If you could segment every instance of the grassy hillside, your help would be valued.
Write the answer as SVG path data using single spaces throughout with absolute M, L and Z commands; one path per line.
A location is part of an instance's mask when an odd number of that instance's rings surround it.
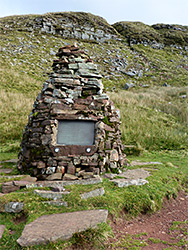
M 32 109 L 32 105 L 38 93 L 41 90 L 43 82 L 47 79 L 51 69 L 52 62 L 59 47 L 76 42 L 84 49 L 98 65 L 101 72 L 106 90 L 114 101 L 116 106 L 120 108 L 122 116 L 122 139 L 125 144 L 139 145 L 144 149 L 150 150 L 187 148 L 187 94 L 188 72 L 187 53 L 185 49 L 172 46 L 166 46 L 162 49 L 142 44 L 137 44 L 130 46 L 124 41 L 110 40 L 104 43 L 69 39 L 63 39 L 59 36 L 14 30 L 14 26 L 10 29 L 1 29 L 0 36 L 0 51 L 2 58 L 0 65 L 0 74 L 1 78 L 0 91 L 0 107 L 1 153 L 18 150 L 22 135 L 22 132 L 27 122 L 27 118 Z M 1 19 L 4 26 L 7 19 L 9 23 L 16 23 L 17 17 L 20 21 L 21 17 L 14 16 Z M 133 34 L 138 28 L 144 29 L 145 25 L 135 26 L 134 22 L 130 29 Z M 123 88 L 126 83 L 134 85 L 134 88 L 125 91 Z M 152 29 L 155 31 L 153 27 L 147 27 L 144 32 L 148 33 Z M 172 87 L 162 87 L 164 85 L 170 86 Z
M 106 178 L 101 184 L 84 186 L 76 185 L 65 188 L 72 193 L 64 199 L 69 203 L 69 207 L 59 207 L 42 203 L 45 199 L 33 194 L 33 189 L 23 189 L 1 197 L 1 205 L 9 201 L 15 201 L 24 202 L 24 212 L 19 214 L 0 213 L 0 223 L 6 225 L 6 229 L 0 244 L 0 249 L 22 249 L 15 241 L 20 236 L 25 224 L 30 222 L 44 214 L 58 213 L 89 209 L 108 209 L 110 217 L 114 218 L 122 215 L 135 216 L 141 213 L 150 213 L 160 209 L 164 198 L 170 199 L 175 198 L 180 190 L 188 191 L 188 152 L 188 71 L 187 48 L 175 39 L 173 41 L 173 33 L 176 38 L 180 33 L 187 44 L 186 32 L 179 30 L 180 26 L 176 25 L 177 30 L 161 24 L 152 27 L 141 23 L 126 22 L 126 31 L 115 26 L 121 34 L 117 34 L 121 39 L 111 39 L 106 42 L 68 39 L 64 39 L 60 36 L 36 31 L 26 31 L 35 25 L 33 20 L 41 17 L 37 15 L 29 15 L 0 18 L 0 52 L 1 56 L 0 69 L 0 161 L 10 159 L 17 158 L 23 130 L 26 124 L 34 102 L 50 72 L 52 63 L 58 48 L 75 42 L 88 53 L 97 65 L 103 77 L 103 82 L 105 90 L 121 113 L 121 121 L 122 141 L 126 145 L 125 152 L 128 156 L 128 162 L 135 160 L 161 162 L 161 165 L 149 164 L 147 168 L 151 175 L 148 179 L 149 183 L 143 186 L 132 186 L 125 188 L 118 188 Z M 110 243 L 105 241 L 112 233 L 109 225 L 103 223 L 99 228 L 75 235 L 70 241 L 64 243 L 60 241 L 43 246 L 34 246 L 27 249 L 68 249 L 72 245 L 77 249 L 83 246 L 87 249 L 107 249 Z M 82 26 L 86 19 L 96 28 L 103 25 L 113 32 L 118 33 L 102 18 L 95 17 L 91 14 L 55 13 L 46 14 L 55 22 L 59 17 L 73 18 L 77 24 Z M 106 195 L 84 201 L 80 199 L 80 194 L 104 186 Z M 122 246 L 128 245 L 132 249 L 141 249 L 139 244 L 148 244 L 139 241 L 135 247 L 133 240 L 122 240 Z M 16 165 L 9 163 L 1 163 L 3 167 L 13 168 L 13 174 L 17 174 Z M 7 180 L 5 174 L 1 172 L 0 187 Z M 140 38 L 136 43 L 131 43 L 127 32 L 135 39 Z M 129 166 L 129 169 L 144 168 L 144 166 Z M 26 220 L 21 221 L 22 215 Z M 125 84 L 129 87 L 126 91 Z M 181 239 L 179 243 L 184 244 Z M 150 43 L 154 38 L 155 42 Z

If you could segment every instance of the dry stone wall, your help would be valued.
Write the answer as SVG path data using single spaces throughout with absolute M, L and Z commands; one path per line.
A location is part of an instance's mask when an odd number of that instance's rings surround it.
M 18 167 L 22 173 L 28 173 L 40 179 L 62 179 L 66 180 L 85 179 L 92 177 L 97 174 L 108 171 L 117 172 L 122 168 L 125 162 L 125 157 L 122 153 L 123 145 L 121 144 L 120 117 L 119 111 L 115 109 L 112 102 L 109 98 L 103 91 L 101 76 L 98 71 L 97 67 L 85 52 L 79 49 L 77 45 L 72 45 L 60 48 L 57 54 L 59 59 L 53 61 L 53 73 L 51 73 L 49 78 L 44 84 L 41 92 L 34 103 L 32 113 L 30 114 L 28 123 L 24 130 L 19 159 Z M 93 141 L 90 145 L 85 144 L 63 143 L 58 143 L 58 134 L 60 130 L 60 124 L 66 121 L 71 121 L 75 124 L 75 121 L 89 122 L 94 125 Z M 87 133 L 81 137 L 87 137 L 92 135 Z M 77 130 L 71 132 L 77 133 Z

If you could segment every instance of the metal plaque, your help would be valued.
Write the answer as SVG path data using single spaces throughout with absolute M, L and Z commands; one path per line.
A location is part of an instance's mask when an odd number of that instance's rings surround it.
M 57 144 L 64 145 L 93 145 L 94 143 L 94 137 L 95 123 L 92 121 L 84 121 L 70 120 L 72 121 L 67 120 L 63 120 L 58 122 L 58 123 Z

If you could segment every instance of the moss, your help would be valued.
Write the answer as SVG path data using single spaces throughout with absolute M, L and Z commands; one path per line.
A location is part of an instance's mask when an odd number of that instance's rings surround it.
M 40 112 L 36 112 L 31 115 L 36 118 L 37 118 L 37 117 L 39 113 Z
M 113 127 L 114 124 L 110 122 L 107 116 L 106 115 L 102 121 L 109 126 Z

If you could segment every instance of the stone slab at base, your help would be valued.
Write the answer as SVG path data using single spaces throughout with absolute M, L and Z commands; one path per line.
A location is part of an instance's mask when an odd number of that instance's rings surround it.
M 135 179 L 131 180 L 123 179 L 116 179 L 112 180 L 109 180 L 119 187 L 127 187 L 131 185 L 135 185 L 137 186 L 144 185 L 150 182 L 146 181 L 148 180 L 142 179 Z
M 23 231 L 21 237 L 17 241 L 19 245 L 23 246 L 29 246 L 41 244 L 46 244 L 58 240 L 66 240 L 72 237 L 73 234 L 86 230 L 90 228 L 96 228 L 98 224 L 106 221 L 108 214 L 108 210 L 87 210 L 85 211 L 80 211 L 69 213 L 58 214 L 46 215 L 40 217 L 34 221 L 26 225 Z
M 33 184 L 29 185 L 27 185 L 27 188 L 34 187 L 54 187 L 54 188 L 58 186 L 61 187 L 72 185 L 84 185 L 97 184 L 102 182 L 102 178 L 101 180 L 100 176 L 96 176 L 95 178 L 86 179 L 70 181 L 39 181 Z
M 102 188 L 96 189 L 89 192 L 84 193 L 80 195 L 81 197 L 81 199 L 86 199 L 99 196 L 103 196 L 105 193 L 105 191 L 103 187 Z

